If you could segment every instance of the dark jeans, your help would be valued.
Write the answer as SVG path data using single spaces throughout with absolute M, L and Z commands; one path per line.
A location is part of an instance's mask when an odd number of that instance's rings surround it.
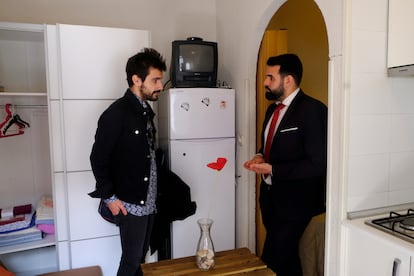
M 119 222 L 119 224 L 122 252 L 120 264 L 118 269 L 117 276 L 139 276 L 143 275 L 140 264 L 145 261 L 145 255 L 149 248 L 150 237 L 154 220 L 154 215 L 144 216 L 136 216 L 129 214 L 126 216 L 121 215 L 116 216 Z

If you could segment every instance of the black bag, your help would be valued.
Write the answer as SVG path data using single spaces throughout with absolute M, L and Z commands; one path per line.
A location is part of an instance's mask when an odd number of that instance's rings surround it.
M 157 197 L 156 203 L 157 209 L 157 216 L 162 217 L 165 221 L 172 222 L 178 220 L 183 220 L 191 215 L 195 214 L 197 206 L 195 201 L 191 201 L 191 196 L 190 187 L 177 175 L 168 168 L 165 161 L 164 153 L 161 149 L 157 149 L 156 153 L 157 159 L 158 176 Z
M 100 214 L 102 218 L 111 223 L 116 223 L 115 221 L 115 217 L 110 210 L 106 204 L 103 199 L 101 199 L 99 205 L 98 209 L 98 213 Z

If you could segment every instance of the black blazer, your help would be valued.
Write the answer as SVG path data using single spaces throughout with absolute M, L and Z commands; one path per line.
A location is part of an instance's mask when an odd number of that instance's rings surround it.
M 327 109 L 325 105 L 319 101 L 306 95 L 301 89 L 288 108 L 276 131 L 270 152 L 269 163 L 272 163 L 272 196 L 275 210 L 279 217 L 307 217 L 322 213 L 325 209 L 325 200 L 327 149 Z M 277 105 L 273 104 L 268 107 L 266 113 L 262 133 L 262 146 L 264 143 L 264 130 L 276 106 Z M 263 154 L 263 148 L 259 151 Z
M 88 195 L 99 198 L 107 198 L 114 194 L 120 199 L 126 202 L 140 205 L 144 205 L 146 201 L 150 175 L 150 167 L 151 163 L 150 150 L 148 142 L 149 137 L 155 137 L 155 129 L 153 121 L 154 113 L 150 106 L 145 109 L 133 93 L 128 88 L 123 97 L 117 100 L 106 109 L 99 118 L 98 125 L 95 136 L 95 140 L 90 157 L 91 165 L 96 181 L 96 190 Z M 152 125 L 153 133 L 149 133 L 147 126 L 149 121 Z

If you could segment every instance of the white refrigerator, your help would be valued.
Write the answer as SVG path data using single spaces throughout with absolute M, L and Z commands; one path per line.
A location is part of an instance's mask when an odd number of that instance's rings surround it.
M 200 232 L 197 222 L 199 218 L 211 218 L 214 222 L 211 229 L 211 236 L 216 252 L 235 248 L 235 93 L 234 89 L 210 88 L 172 88 L 160 94 L 158 109 L 159 119 L 159 139 L 160 145 L 167 153 L 170 170 L 177 174 L 190 188 L 192 201 L 196 201 L 197 209 L 195 214 L 183 220 L 173 222 L 171 232 L 171 250 L 172 258 L 177 258 L 195 255 Z

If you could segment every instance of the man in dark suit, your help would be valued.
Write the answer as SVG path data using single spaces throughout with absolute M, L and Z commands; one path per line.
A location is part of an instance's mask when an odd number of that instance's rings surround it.
M 302 76 L 302 63 L 296 54 L 284 54 L 268 58 L 266 69 L 266 77 L 264 81 L 267 99 L 277 101 L 268 107 L 262 129 L 262 147 L 252 159 L 244 163 L 245 168 L 262 175 L 259 200 L 264 225 L 267 231 L 262 256 L 263 261 L 279 276 L 302 276 L 302 271 L 298 251 L 299 240 L 307 225 L 312 217 L 325 211 L 325 201 L 327 146 L 327 108 L 323 103 L 305 94 L 299 87 Z

